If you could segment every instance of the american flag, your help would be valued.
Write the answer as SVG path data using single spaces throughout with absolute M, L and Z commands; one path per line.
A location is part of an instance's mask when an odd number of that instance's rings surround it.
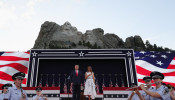
M 39 82 L 39 87 L 42 87 L 42 81 Z
M 70 93 L 74 92 L 72 91 L 73 89 L 71 84 L 70 87 Z
M 99 93 L 100 93 L 99 90 L 98 80 L 96 80 L 96 92 Z
M 115 87 L 119 87 L 117 82 L 116 81 Z
M 64 89 L 64 93 L 67 93 L 67 87 L 66 82 L 65 80 L 63 91 Z
M 165 77 L 163 81 L 164 83 L 173 85 L 174 87 L 175 85 L 175 52 L 169 52 L 171 51 L 164 52 L 160 52 L 150 51 L 148 52 L 142 51 L 140 52 L 135 52 L 135 59 L 136 67 L 138 82 L 139 84 L 144 83 L 142 79 L 146 76 L 150 76 L 150 73 L 153 71 L 157 71 L 163 73 Z
M 102 84 L 102 91 L 105 86 L 104 81 Z
M 26 81 L 28 69 L 29 56 L 30 56 L 29 52 L 0 52 L 0 88 L 3 84 L 10 83 L 14 83 L 12 79 L 12 75 L 18 72 L 24 72 L 26 75 L 24 80 L 22 86 L 26 86 Z
M 41 73 L 41 77 L 39 83 L 39 87 L 42 87 L 42 77 L 43 75 Z
M 55 75 L 53 73 L 53 76 L 52 87 L 55 87 L 55 82 L 54 77 Z
M 110 81 L 109 87 L 113 87 L 113 84 L 111 80 Z
M 49 87 L 48 80 L 48 73 L 47 75 L 45 87 Z
M 116 80 L 115 87 L 119 87 L 118 84 L 117 78 Z

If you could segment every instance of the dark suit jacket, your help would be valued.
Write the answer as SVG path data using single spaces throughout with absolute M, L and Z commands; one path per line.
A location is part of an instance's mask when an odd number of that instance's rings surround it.
M 71 73 L 70 79 L 71 77 L 71 83 L 75 84 L 73 85 L 78 85 L 76 84 L 80 85 L 82 82 L 82 71 L 80 70 L 78 70 L 78 76 L 76 76 L 76 71 L 74 69 Z

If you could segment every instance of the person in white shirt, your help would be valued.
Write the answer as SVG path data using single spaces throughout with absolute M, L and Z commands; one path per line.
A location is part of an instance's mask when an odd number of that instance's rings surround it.
M 142 91 L 138 91 L 138 87 L 136 88 L 133 88 L 133 91 L 129 97 L 128 100 L 138 100 L 136 99 L 140 100 L 138 99 L 143 100 L 150 100 L 150 96 L 146 94 L 142 89 Z M 152 87 L 151 83 L 151 79 L 152 81 L 151 77 L 147 76 L 143 78 L 143 82 L 144 81 L 146 85 L 146 89 L 150 91 L 154 88 Z M 134 86 L 136 87 L 136 85 Z
M 174 87 L 170 84 L 165 85 L 167 86 L 170 92 L 170 96 L 172 100 L 175 100 Z
M 92 71 L 92 67 L 90 66 L 88 66 L 87 71 L 85 74 L 85 80 L 86 78 L 85 86 L 84 95 L 88 96 L 89 100 L 92 99 L 90 100 L 95 99 L 96 95 L 95 85 L 95 81 L 94 72 Z
M 145 82 L 146 86 L 145 88 L 149 91 L 152 91 L 153 89 L 151 79 L 152 81 L 152 78 L 148 76 L 147 76 L 143 78 L 144 82 Z M 150 100 L 150 96 L 144 91 L 143 90 L 141 91 L 140 92 L 142 96 L 145 100 Z
M 138 89 L 137 85 L 133 83 L 131 86 L 133 89 L 131 93 L 129 94 L 128 99 L 129 100 L 145 100 L 142 96 Z
M 9 84 L 4 84 L 2 87 L 2 93 L 0 95 L 0 100 L 8 99 L 7 100 L 9 99 L 7 98 L 6 95 L 8 92 L 8 88 L 13 86 L 11 85 L 13 84 L 7 83 Z
M 28 100 L 27 93 L 26 94 L 25 90 L 22 89 L 21 85 L 24 79 L 25 75 L 25 73 L 21 72 L 17 72 L 19 73 L 15 73 L 12 77 L 13 81 L 14 79 L 14 83 L 13 87 L 9 87 L 8 89 L 8 93 L 6 94 L 8 99 L 9 100 Z
M 171 100 L 170 95 L 170 93 L 168 87 L 162 84 L 162 80 L 164 79 L 164 75 L 162 73 L 156 71 L 152 72 L 151 72 L 150 76 L 153 80 L 156 85 L 156 87 L 154 87 L 151 91 L 146 89 L 142 83 L 140 86 L 143 91 L 146 91 L 144 92 L 150 96 L 150 100 Z
M 48 98 L 44 95 L 42 93 L 42 88 L 38 87 L 34 90 L 36 90 L 36 94 L 37 95 L 33 96 L 33 100 L 48 100 Z

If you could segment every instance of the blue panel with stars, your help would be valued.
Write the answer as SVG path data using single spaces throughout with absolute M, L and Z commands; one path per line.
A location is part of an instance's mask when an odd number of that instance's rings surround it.
M 174 57 L 175 53 L 175 52 L 169 52 L 171 51 L 163 52 L 150 51 L 148 52 L 142 51 L 140 52 L 135 52 L 135 56 L 136 60 L 142 60 L 146 61 L 151 64 L 161 68 L 167 69 L 167 68 L 171 62 Z

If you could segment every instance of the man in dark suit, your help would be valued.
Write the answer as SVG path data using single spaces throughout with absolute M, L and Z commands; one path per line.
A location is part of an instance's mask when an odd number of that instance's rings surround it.
M 73 100 L 80 100 L 80 86 L 82 82 L 82 73 L 79 69 L 79 65 L 75 65 L 75 71 L 74 69 L 71 73 L 70 79 L 71 77 L 71 84 L 73 88 Z

